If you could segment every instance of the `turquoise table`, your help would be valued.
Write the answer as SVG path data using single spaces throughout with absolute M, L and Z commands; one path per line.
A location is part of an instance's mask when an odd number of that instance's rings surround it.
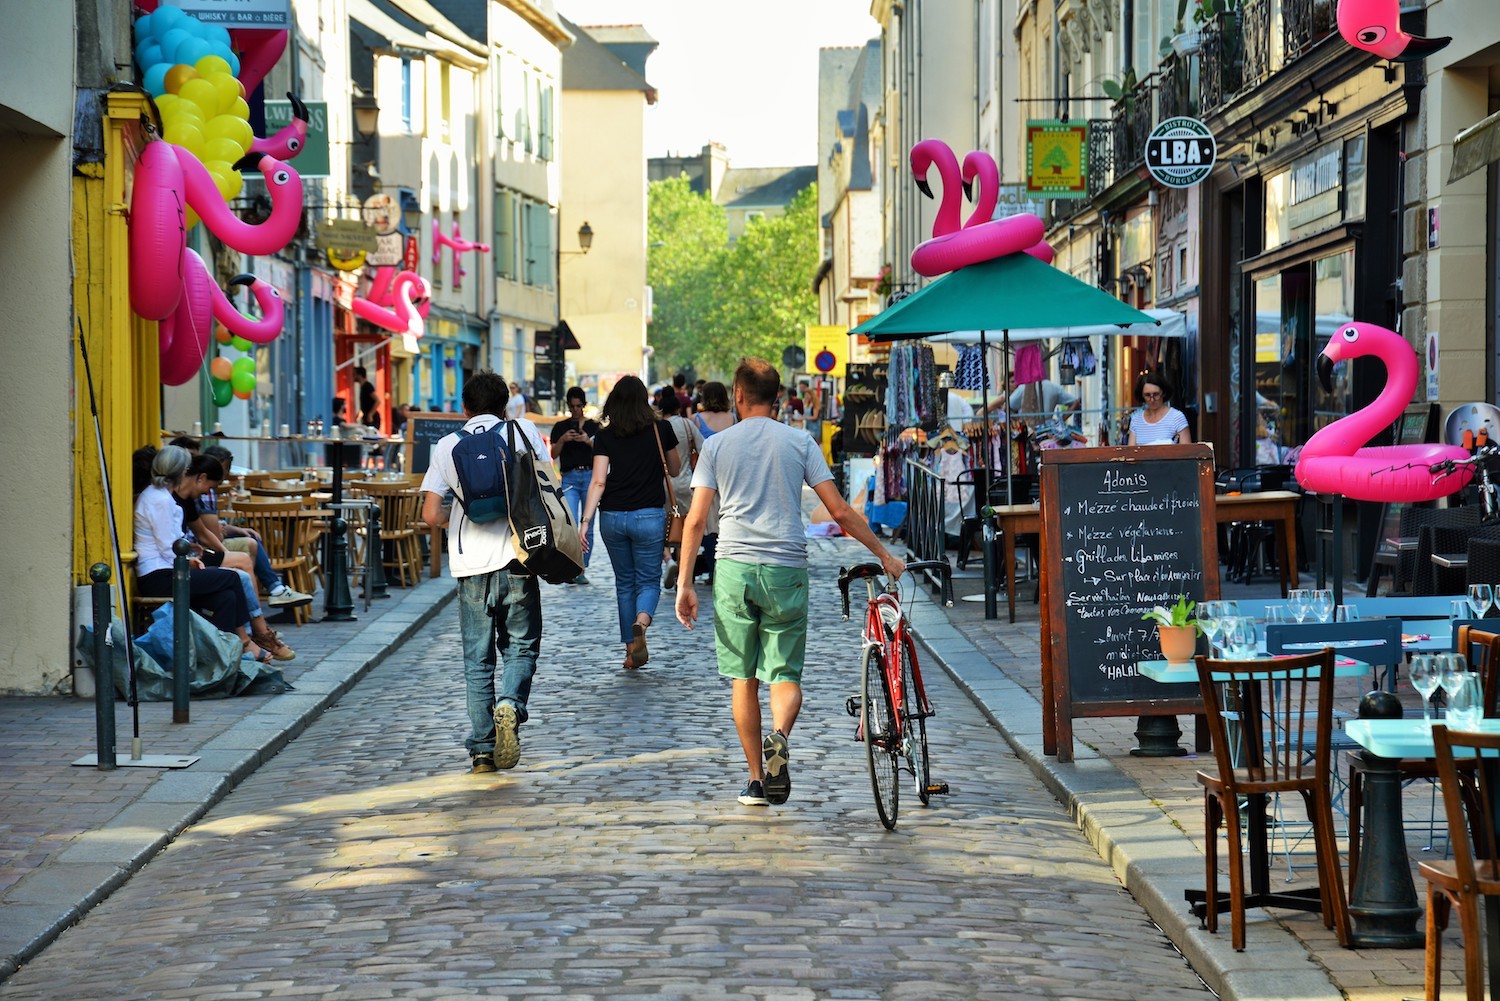
M 1136 663 L 1139 675 L 1160 683 L 1194 683 L 1199 680 L 1194 662 L 1175 663 L 1162 660 L 1150 660 Z M 1370 673 L 1372 669 L 1370 664 L 1355 659 L 1340 657 L 1335 660 L 1334 677 L 1359 677 Z M 1222 678 L 1216 676 L 1216 680 L 1227 680 L 1227 676 Z

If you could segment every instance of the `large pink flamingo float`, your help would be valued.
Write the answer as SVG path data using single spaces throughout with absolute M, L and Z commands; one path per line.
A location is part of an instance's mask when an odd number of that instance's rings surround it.
M 396 309 L 396 300 L 393 293 L 395 279 L 398 275 L 398 269 L 394 266 L 377 266 L 372 276 L 370 288 L 365 297 L 369 303 L 382 308 L 392 310 Z M 431 306 L 431 298 L 421 298 L 419 302 L 413 295 L 414 308 L 424 320 L 429 314 Z M 424 284 L 416 295 L 430 295 L 430 286 Z M 416 274 L 403 271 L 399 273 Z
M 962 164 L 961 173 L 965 195 L 975 202 L 975 207 L 963 228 L 968 228 L 992 220 L 998 201 L 1000 186 L 1000 174 L 998 166 L 992 156 L 984 151 L 974 150 L 967 154 Z M 1025 253 L 1049 265 L 1055 260 L 1055 250 L 1044 240 L 1040 240 L 1035 245 L 1025 248 Z M 973 193 L 977 182 L 978 196 L 976 201 Z
M 929 278 L 982 261 L 1026 250 L 1042 242 L 1045 229 L 1040 219 L 1027 213 L 998 220 L 990 220 L 998 195 L 998 169 L 989 155 L 977 150 L 967 154 L 963 169 L 947 144 L 937 140 L 924 140 L 913 147 L 910 158 L 920 191 L 933 197 L 925 177 L 930 166 L 937 165 L 943 184 L 943 191 L 931 238 L 914 249 L 910 259 L 913 270 Z M 978 207 L 961 226 L 960 189 L 971 190 L 975 177 L 980 180 L 980 197 L 988 206 L 988 213 Z
M 1420 60 L 1448 45 L 1452 37 L 1426 38 L 1409 34 L 1400 28 L 1400 0 L 1339 0 L 1336 18 L 1339 34 L 1351 45 L 1386 59 L 1406 61 Z
M 467 275 L 467 271 L 462 265 L 460 255 L 472 251 L 487 253 L 491 250 L 488 244 L 467 240 L 461 236 L 461 231 L 458 222 L 454 221 L 451 237 L 443 233 L 438 219 L 433 219 L 433 241 L 434 247 L 432 259 L 434 265 L 441 265 L 442 247 L 447 247 L 452 250 L 453 264 L 453 288 L 458 289 L 461 285 L 461 278 Z
M 416 305 L 416 297 L 430 298 L 430 287 L 425 279 L 412 271 L 403 271 L 396 275 L 392 284 L 393 308 L 386 308 L 364 297 L 356 297 L 352 303 L 352 310 L 359 317 L 381 328 L 412 337 L 421 337 L 425 332 L 425 320 Z
M 1297 481 L 1308 491 L 1342 495 L 1354 500 L 1416 502 L 1436 499 L 1460 491 L 1472 476 L 1471 468 L 1460 466 L 1450 472 L 1434 474 L 1429 467 L 1448 460 L 1469 458 L 1468 452 L 1461 447 L 1438 444 L 1362 447 L 1366 442 L 1391 425 L 1411 402 L 1417 383 L 1419 364 L 1414 350 L 1399 334 L 1374 324 L 1353 321 L 1342 326 L 1317 359 L 1317 372 L 1326 392 L 1332 392 L 1331 376 L 1335 362 L 1374 355 L 1383 361 L 1388 372 L 1385 387 L 1373 403 L 1315 433 L 1302 450 L 1295 469 Z
M 293 109 L 293 119 L 272 136 L 255 138 L 248 152 L 266 154 L 284 162 L 296 157 L 304 148 L 310 121 L 309 111 L 304 103 L 293 93 L 287 91 L 287 97 Z
M 249 286 L 263 314 L 258 320 L 241 313 L 213 280 L 205 263 L 195 251 L 188 249 L 186 253 L 186 278 L 180 300 L 172 314 L 161 320 L 159 334 L 160 379 L 166 385 L 182 385 L 198 373 L 209 353 L 213 320 L 217 319 L 231 333 L 256 343 L 268 343 L 281 333 L 284 323 L 284 305 L 279 290 L 247 273 L 231 279 L 231 286 Z

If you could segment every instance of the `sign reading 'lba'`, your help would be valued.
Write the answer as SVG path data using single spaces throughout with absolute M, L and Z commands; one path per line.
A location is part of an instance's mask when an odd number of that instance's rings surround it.
M 1162 184 L 1174 188 L 1190 187 L 1203 181 L 1212 170 L 1216 157 L 1216 146 L 1213 136 L 1202 121 L 1185 117 L 1173 117 L 1163 121 L 1153 130 L 1146 144 L 1146 164 L 1151 175 Z

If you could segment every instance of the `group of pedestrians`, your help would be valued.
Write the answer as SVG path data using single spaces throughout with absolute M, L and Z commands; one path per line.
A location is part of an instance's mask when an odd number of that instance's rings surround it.
M 774 420 L 780 373 L 763 359 L 744 359 L 734 375 L 735 421 L 724 386 L 704 385 L 701 411 L 687 418 L 658 399 L 660 417 L 640 379 L 626 376 L 611 390 L 598 423 L 585 418 L 582 390 L 568 391 L 569 416 L 554 427 L 550 448 L 530 421 L 517 419 L 517 447 L 558 460 L 565 488 L 575 494 L 588 475 L 578 526 L 587 553 L 595 515 L 615 572 L 618 621 L 626 670 L 649 662 L 647 638 L 661 600 L 659 571 L 668 533 L 667 482 L 685 518 L 680 553 L 696 554 L 711 528 L 718 528 L 712 575 L 718 672 L 732 683 L 731 710 L 750 776 L 738 800 L 751 806 L 784 803 L 791 792 L 789 736 L 801 707 L 800 681 L 806 646 L 808 594 L 807 555 L 801 506 L 802 486 L 812 488 L 842 530 L 868 547 L 892 576 L 904 572 L 904 563 L 885 549 L 864 520 L 838 493 L 823 455 L 810 435 Z M 471 726 L 466 742 L 473 773 L 515 767 L 520 758 L 519 728 L 525 723 L 543 624 L 537 579 L 511 572 L 510 526 L 503 520 L 486 524 L 465 523 L 462 504 L 443 505 L 446 494 L 463 495 L 452 458 L 457 433 L 435 444 L 424 483 L 424 521 L 448 528 L 450 570 L 458 580 L 467 708 Z M 485 371 L 467 380 L 462 398 L 468 433 L 487 430 L 502 419 L 509 394 L 505 382 Z M 678 559 L 676 615 L 690 631 L 697 623 L 696 559 Z M 763 734 L 760 686 L 768 687 L 772 733 Z M 691 499 L 675 497 L 684 478 L 691 489 Z

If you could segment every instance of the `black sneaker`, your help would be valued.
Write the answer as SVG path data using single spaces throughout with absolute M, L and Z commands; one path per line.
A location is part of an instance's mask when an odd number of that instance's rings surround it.
M 764 792 L 769 805 L 779 805 L 785 803 L 789 797 L 791 786 L 789 774 L 789 753 L 787 739 L 779 730 L 764 738 L 763 751 L 765 766 Z
M 494 758 L 491 753 L 480 753 L 472 756 L 471 761 L 471 774 L 489 773 L 497 771 Z
M 518 733 L 518 723 L 516 707 L 507 703 L 499 703 L 494 710 L 494 721 L 496 729 L 496 747 L 494 759 L 498 768 L 505 769 L 514 768 L 519 761 L 521 751 Z
M 763 790 L 762 781 L 752 779 L 738 796 L 739 803 L 746 805 L 767 806 L 768 802 Z

